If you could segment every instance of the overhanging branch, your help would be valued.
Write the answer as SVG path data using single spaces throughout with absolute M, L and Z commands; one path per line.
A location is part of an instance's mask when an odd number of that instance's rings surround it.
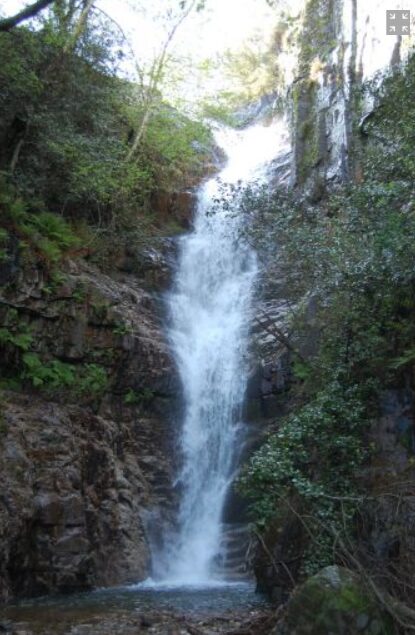
M 35 2 L 17 13 L 9 18 L 5 18 L 2 20 L 0 20 L 0 31 L 8 31 L 19 24 L 25 20 L 32 18 L 55 1 L 56 0 L 38 0 L 38 2 Z
M 21 11 L 13 16 L 0 20 L 0 31 L 8 31 L 10 30 L 22 22 L 28 19 L 37 15 L 41 11 L 54 2 L 56 0 L 39 0 L 26 7 Z

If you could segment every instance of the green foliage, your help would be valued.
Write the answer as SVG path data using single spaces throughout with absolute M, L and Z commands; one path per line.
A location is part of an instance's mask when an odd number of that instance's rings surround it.
M 60 261 L 66 252 L 79 246 L 79 240 L 75 235 L 69 224 L 61 216 L 44 211 L 32 210 L 16 192 L 14 188 L 4 183 L 0 183 L 3 187 L 0 193 L 0 208 L 2 212 L 2 219 L 14 233 L 18 234 L 25 240 L 50 263 L 56 263 Z
M 148 402 L 153 400 L 155 395 L 153 391 L 145 387 L 143 390 L 137 391 L 130 389 L 127 392 L 124 397 L 124 403 L 128 405 L 135 405 L 144 404 Z
M 135 170 L 139 170 L 141 177 L 140 188 L 145 191 L 151 192 L 155 187 L 170 190 L 173 183 L 177 187 L 183 186 L 188 181 L 196 176 L 202 176 L 205 163 L 213 146 L 211 131 L 206 125 L 181 114 L 167 103 L 160 99 L 154 104 L 151 118 L 147 126 L 146 133 L 136 157 L 135 167 L 130 167 L 132 180 L 138 181 Z M 125 113 L 133 127 L 134 122 L 141 119 L 144 115 L 132 92 Z
M 0 263 L 7 260 L 8 255 L 7 250 L 7 243 L 9 239 L 9 232 L 4 229 L 0 228 Z
M 52 269 L 49 276 L 49 280 L 48 284 L 44 285 L 42 289 L 42 293 L 46 295 L 50 295 L 56 292 L 59 287 L 65 283 L 66 279 L 66 275 L 57 269 Z
M 17 104 L 20 100 L 20 105 L 27 103 L 27 100 L 41 94 L 41 82 L 36 71 L 42 59 L 42 52 L 36 43 L 36 36 L 30 31 L 22 28 L 19 32 L 9 33 L 2 33 L 0 40 L 0 55 L 2 60 L 2 64 L 0 70 L 0 78 L 5 90 L 1 92 L 0 102 L 1 106 L 14 100 Z
M 310 327 L 318 345 L 317 350 L 304 361 L 294 360 L 293 377 L 301 382 L 301 389 L 291 391 L 296 395 L 292 414 L 280 423 L 263 447 L 254 454 L 241 479 L 241 488 L 251 498 L 254 518 L 261 527 L 267 527 L 294 506 L 308 530 L 310 538 L 302 571 L 308 574 L 333 561 L 334 536 L 339 533 L 353 539 L 355 513 L 361 498 L 360 484 L 362 472 L 370 450 L 366 433 L 368 418 L 376 416 L 379 390 L 401 384 L 413 369 L 415 358 L 415 242 L 415 147 L 413 133 L 415 111 L 414 56 L 406 69 L 387 78 L 383 85 L 371 86 L 377 100 L 374 112 L 365 124 L 367 141 L 358 157 L 364 176 L 364 181 L 332 190 L 319 206 L 297 193 L 254 188 L 244 192 L 242 209 L 249 220 L 248 239 L 256 241 L 264 260 L 264 269 L 271 271 L 276 264 L 280 278 L 287 278 L 286 293 L 297 308 L 291 324 L 294 341 L 303 342 L 310 338 Z M 395 111 L 398 102 L 403 104 L 403 134 Z
M 79 303 L 83 303 L 85 299 L 87 291 L 84 283 L 80 282 L 76 286 L 72 293 L 72 297 L 75 301 Z
M 271 258 L 274 241 L 278 243 L 278 267 L 289 280 L 288 290 L 296 303 L 312 289 L 317 322 L 322 333 L 322 347 L 317 358 L 308 362 L 311 366 L 310 378 L 316 386 L 333 376 L 333 369 L 341 365 L 344 376 L 362 378 L 375 377 L 387 381 L 390 376 L 390 361 L 412 347 L 415 336 L 415 326 L 409 316 L 415 309 L 414 288 L 415 282 L 413 264 L 415 257 L 415 247 L 412 237 L 415 231 L 415 217 L 413 184 L 402 181 L 385 183 L 369 181 L 359 185 L 353 185 L 331 194 L 323 209 L 312 206 L 307 200 L 295 198 L 291 193 L 281 192 L 274 197 L 264 190 L 256 194 L 252 191 L 245 193 L 245 212 L 251 214 L 254 205 L 259 211 L 250 232 L 250 238 L 256 239 L 266 259 Z M 300 329 L 299 336 L 306 337 L 307 322 L 298 312 L 296 329 Z M 299 305 L 307 310 L 307 302 Z
M 11 390 L 21 390 L 23 382 L 29 382 L 34 388 L 46 390 L 53 393 L 62 389 L 72 398 L 79 396 L 101 396 L 108 387 L 108 377 L 105 368 L 97 364 L 89 363 L 78 365 L 63 362 L 58 359 L 46 360 L 35 350 L 36 340 L 29 325 L 20 316 L 16 309 L 9 309 L 6 313 L 3 321 L 4 325 L 0 330 L 0 352 L 6 360 L 12 355 L 13 361 L 11 368 L 13 375 L 10 374 L 7 364 L 3 364 L 0 375 L 1 386 Z
M 222 62 L 225 72 L 233 81 L 235 85 L 235 105 L 242 105 L 252 103 L 265 95 L 274 93 L 278 85 L 278 68 L 274 48 L 271 42 L 265 44 L 262 33 L 245 42 L 243 48 L 236 53 L 229 50 L 225 52 Z
M 113 334 L 115 335 L 119 335 L 121 336 L 129 334 L 133 332 L 132 327 L 125 323 L 117 323 L 117 324 L 113 329 Z
M 125 42 L 117 27 L 101 13 L 92 10 L 85 29 L 75 47 L 66 48 L 79 15 L 79 7 L 62 1 L 43 13 L 40 29 L 33 32 L 23 26 L 10 33 L 0 33 L 0 82 L 3 88 L 0 97 L 0 170 L 8 175 L 8 186 L 13 183 L 14 195 L 7 205 L 9 216 L 29 238 L 29 245 L 37 248 L 49 262 L 57 262 L 65 250 L 76 246 L 65 229 L 63 217 L 79 226 L 81 221 L 99 230 L 91 241 L 91 249 L 98 250 L 102 245 L 121 245 L 153 233 L 156 222 L 150 215 L 152 193 L 158 188 L 171 189 L 180 187 L 201 174 L 202 165 L 212 144 L 211 132 L 200 123 L 191 120 L 169 106 L 157 92 L 148 129 L 132 161 L 126 160 L 144 112 L 142 95 L 137 86 L 116 75 Z M 27 212 L 37 212 L 36 219 L 27 221 Z
M 237 118 L 235 115 L 235 106 L 232 100 L 229 99 L 227 95 L 222 93 L 215 100 L 207 98 L 200 104 L 202 114 L 205 118 L 210 119 L 231 127 L 237 127 L 239 123 Z
M 355 497 L 358 502 L 358 476 L 367 455 L 365 450 L 363 433 L 367 428 L 366 406 L 360 388 L 356 386 L 345 387 L 338 381 L 333 381 L 317 394 L 304 406 L 281 422 L 278 429 L 255 454 L 242 475 L 239 486 L 242 492 L 253 501 L 251 509 L 259 527 L 264 527 L 285 509 L 284 502 L 291 499 L 301 501 L 300 508 L 315 539 L 306 562 L 307 574 L 331 562 L 331 539 L 327 529 L 334 531 L 352 521 L 356 506 L 349 502 Z
M 91 394 L 96 396 L 104 393 L 108 385 L 108 376 L 105 368 L 96 364 L 90 363 L 84 365 L 81 370 L 77 379 L 77 389 L 80 394 L 84 394 L 86 395 Z
M 292 368 L 293 373 L 295 378 L 302 380 L 309 379 L 312 373 L 312 369 L 311 365 L 306 363 L 301 360 L 296 359 L 293 363 Z
M 32 343 L 33 339 L 32 335 L 28 332 L 12 333 L 9 329 L 5 328 L 0 328 L 0 344 L 11 344 L 16 347 L 26 352 L 30 347 Z
M 282 112 L 286 102 L 287 90 L 291 81 L 289 65 L 286 64 L 287 57 L 296 57 L 301 22 L 296 9 L 285 3 L 277 8 L 274 18 L 267 19 L 260 31 L 256 31 L 243 42 L 239 49 L 228 49 L 213 59 L 206 59 L 201 62 L 198 69 L 202 76 L 206 78 L 205 83 L 201 91 L 204 96 L 200 104 L 201 113 L 208 117 L 234 127 L 249 125 L 256 112 L 256 106 L 261 105 L 261 114 L 265 115 L 265 103 L 268 103 L 267 113 L 270 117 L 277 112 Z M 209 85 L 213 87 L 212 93 L 209 90 Z
M 392 368 L 397 369 L 407 365 L 415 363 L 415 348 L 409 348 L 404 354 L 397 358 L 391 360 L 390 365 Z
M 88 396 L 92 395 L 96 396 L 102 394 L 108 386 L 108 379 L 107 374 L 104 368 L 96 364 L 86 364 L 78 368 L 70 364 L 56 360 L 48 362 L 43 362 L 37 353 L 29 352 L 23 355 L 24 370 L 22 374 L 22 379 L 28 379 L 37 388 L 41 387 L 51 389 L 71 388 L 74 394 L 84 395 Z
M 13 308 L 8 308 L 3 319 L 4 326 L 0 330 L 0 345 L 10 345 L 20 351 L 28 351 L 33 343 L 33 337 L 31 329 L 27 322 L 23 321 L 20 317 L 17 310 Z
M 33 216 L 30 220 L 30 226 L 36 229 L 42 237 L 44 237 L 51 243 L 53 243 L 62 251 L 78 245 L 78 240 L 74 235 L 69 226 L 62 217 L 56 215 L 48 212 L 41 212 Z
M 413 97 L 415 93 L 415 55 L 412 54 L 402 72 L 395 69 L 386 77 L 379 75 L 365 84 L 364 91 L 374 102 L 374 109 L 365 126 L 368 144 L 365 150 L 363 161 L 365 178 L 386 183 L 401 180 L 412 181 L 415 173 L 415 153 L 414 149 L 415 139 L 414 124 L 415 106 Z M 399 104 L 399 117 L 397 117 L 397 104 Z
M 70 364 L 65 363 L 58 360 L 54 360 L 48 363 L 44 363 L 36 353 L 28 352 L 23 355 L 24 372 L 21 378 L 30 380 L 34 387 L 49 387 L 55 389 L 65 387 L 73 386 L 75 379 L 75 374 L 73 368 Z

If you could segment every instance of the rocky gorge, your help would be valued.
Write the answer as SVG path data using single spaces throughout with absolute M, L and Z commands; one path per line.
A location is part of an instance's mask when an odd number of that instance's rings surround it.
M 295 55 L 297 69 L 282 88 L 246 108 L 253 122 L 269 121 L 275 94 L 283 98 L 284 112 L 270 118 L 286 120 L 289 137 L 272 163 L 268 190 L 277 202 L 269 210 L 259 197 L 249 215 L 260 271 L 249 336 L 248 380 L 243 414 L 248 429 L 241 458 L 244 486 L 229 491 L 223 519 L 238 572 L 241 560 L 264 598 L 244 597 L 225 609 L 216 595 L 207 610 L 187 610 L 175 596 L 166 607 L 136 606 L 124 597 L 78 601 L 78 592 L 136 584 L 151 575 L 154 551 L 163 541 L 163 527 L 174 524 L 181 493 L 176 481 L 180 461 L 177 449 L 184 390 L 166 326 L 166 295 L 177 267 L 179 235 L 192 230 L 200 173 L 180 188 L 155 187 L 148 199 L 159 235 L 119 247 L 109 262 L 94 260 L 87 248 L 68 247 L 57 269 L 24 232 L 18 220 L 7 216 L 7 202 L 0 200 L 6 218 L 6 257 L 0 259 L 0 349 L 1 359 L 0 434 L 1 511 L 0 516 L 0 594 L 4 607 L 0 631 L 23 635 L 106 635 L 135 633 L 321 635 L 412 633 L 414 622 L 413 594 L 414 538 L 414 406 L 412 274 L 393 269 L 394 257 L 404 269 L 403 235 L 411 235 L 413 209 L 412 164 L 395 167 L 396 156 L 413 156 L 401 137 L 393 143 L 382 127 L 398 82 L 406 106 L 413 90 L 412 39 L 384 35 L 385 2 L 378 0 L 369 7 L 353 0 L 307 0 L 285 23 L 274 56 Z M 204 177 L 211 175 L 224 160 L 220 150 L 211 147 L 202 160 Z M 344 398 L 344 410 L 324 395 L 332 377 Z M 364 411 L 349 395 L 361 383 L 365 402 L 364 426 L 353 418 Z M 378 224 L 353 225 L 376 209 Z M 13 602 L 46 595 L 39 605 Z M 380 265 L 370 251 L 372 235 L 380 259 Z M 406 134 L 410 144 L 413 125 L 409 112 Z M 312 419 L 316 411 L 319 422 L 329 421 L 328 432 Z M 387 240 L 402 225 L 396 244 Z M 276 438 L 286 455 L 271 445 Z M 392 209 L 397 216 L 384 222 Z M 344 251 L 334 252 L 345 239 Z

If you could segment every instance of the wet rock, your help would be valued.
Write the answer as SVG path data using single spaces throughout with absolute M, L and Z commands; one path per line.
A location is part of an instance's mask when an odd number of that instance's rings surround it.
M 144 509 L 160 502 L 159 494 L 152 500 L 152 481 L 155 476 L 169 469 L 160 449 L 156 430 L 162 431 L 162 424 L 148 426 L 136 420 L 134 428 L 129 417 L 115 421 L 93 415 L 76 406 L 59 406 L 32 399 L 31 405 L 15 396 L 6 406 L 6 415 L 10 423 L 9 435 L 15 437 L 28 459 L 30 478 L 11 468 L 10 462 L 0 460 L 0 473 L 3 487 L 0 550 L 2 557 L 2 592 L 5 599 L 13 595 L 29 595 L 48 592 L 87 589 L 97 585 L 108 585 L 141 579 L 147 575 L 149 560 L 148 545 L 139 516 Z M 61 426 L 70 431 L 49 455 L 40 460 L 36 445 L 44 427 L 51 418 L 47 416 L 52 408 Z M 140 454 L 153 450 L 156 457 L 152 464 L 140 463 Z M 63 478 L 66 463 L 70 464 L 70 478 Z
M 183 191 L 172 194 L 172 214 L 179 224 L 186 229 L 190 228 L 195 209 L 197 202 L 197 197 L 195 193 L 191 191 Z
M 152 620 L 145 615 L 142 615 L 140 619 L 140 626 L 147 629 L 147 628 L 151 627 L 153 623 Z
M 36 519 L 43 525 L 57 525 L 61 523 L 63 515 L 63 505 L 60 497 L 56 494 L 52 494 L 48 493 L 35 497 L 34 502 L 36 513 Z
M 162 218 L 165 223 L 170 220 L 175 221 L 178 225 L 184 229 L 188 229 L 191 224 L 197 200 L 195 192 L 187 190 L 176 192 L 169 192 L 159 190 L 152 196 L 152 206 L 158 218 Z
M 264 95 L 257 100 L 241 108 L 233 115 L 238 126 L 242 128 L 271 117 L 273 111 L 273 107 L 277 97 L 276 93 Z
M 149 564 L 149 547 L 141 519 L 146 510 L 160 506 L 168 511 L 174 503 L 171 487 L 173 466 L 171 457 L 172 429 L 170 419 L 175 409 L 178 379 L 161 326 L 157 303 L 136 276 L 125 274 L 122 279 L 102 273 L 88 263 L 68 263 L 65 284 L 56 293 L 42 294 L 44 275 L 36 268 L 20 273 L 22 280 L 17 291 L 2 289 L 2 300 L 22 307 L 21 315 L 32 329 L 36 350 L 42 358 L 80 365 L 96 364 L 103 368 L 108 378 L 108 388 L 102 395 L 76 394 L 65 388 L 24 394 L 4 393 L 0 442 L 0 476 L 2 483 L 0 502 L 0 600 L 62 591 L 66 592 L 141 580 L 147 576 Z M 136 401 L 126 403 L 126 394 L 138 395 Z M 0 304 L 0 320 L 6 309 Z M 163 410 L 156 401 L 163 401 Z M 163 489 L 156 486 L 163 481 Z
M 359 3 L 355 4 L 341 0 L 310 0 L 305 3 L 304 26 L 300 56 L 299 72 L 291 88 L 293 101 L 292 117 L 293 143 L 292 183 L 302 187 L 311 202 L 315 203 L 321 200 L 328 186 L 332 184 L 346 181 L 359 171 L 355 150 L 361 140 L 354 135 L 352 122 L 356 114 L 356 102 L 352 99 L 353 90 L 360 90 L 361 82 L 386 65 L 393 66 L 400 58 L 401 43 L 399 37 L 384 38 L 383 23 L 372 20 L 372 15 L 385 10 L 381 0 L 373 0 L 370 6 Z M 373 108 L 370 98 L 362 97 L 367 103 L 361 105 L 362 110 L 370 113 L 362 118 L 361 129 L 364 133 L 364 125 Z
M 138 635 L 143 632 L 154 635 L 164 635 L 175 633 L 179 635 L 209 635 L 230 634 L 237 635 L 240 631 L 253 633 L 258 632 L 267 633 L 270 629 L 266 626 L 272 622 L 273 612 L 265 609 L 258 611 L 251 611 L 243 606 L 222 614 L 215 612 L 211 615 L 200 615 L 193 610 L 188 614 L 182 614 L 178 611 L 172 610 L 157 609 L 145 614 L 137 614 L 137 608 L 129 612 L 121 609 L 107 611 L 102 606 L 94 610 L 67 610 L 63 611 L 56 608 L 41 609 L 39 606 L 25 615 L 21 613 L 16 621 L 10 620 L 11 628 L 24 630 L 31 635 L 96 635 Z M 13 616 L 17 615 L 14 609 Z M 17 632 L 13 629 L 10 633 Z

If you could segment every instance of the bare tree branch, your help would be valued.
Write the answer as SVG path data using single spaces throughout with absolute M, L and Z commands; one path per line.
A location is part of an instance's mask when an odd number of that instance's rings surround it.
M 86 0 L 84 8 L 83 8 L 77 24 L 75 25 L 73 33 L 69 35 L 68 39 L 63 49 L 64 54 L 68 53 L 74 49 L 86 26 L 88 17 L 91 10 L 93 6 L 95 0 Z
M 41 11 L 53 3 L 56 0 L 39 0 L 26 7 L 21 11 L 15 15 L 4 19 L 0 20 L 0 31 L 8 31 L 10 30 L 22 22 L 28 19 L 37 15 Z
M 259 318 L 255 317 L 254 319 L 257 324 L 265 331 L 272 336 L 283 345 L 303 362 L 306 361 L 300 352 L 291 342 L 288 336 L 276 325 L 274 320 L 271 325 L 264 324 Z M 267 313 L 264 314 L 271 320 L 274 319 Z
M 151 118 L 158 87 L 162 76 L 164 67 L 168 54 L 168 50 L 173 39 L 177 31 L 192 11 L 198 4 L 197 0 L 192 0 L 182 13 L 169 31 L 158 56 L 154 59 L 150 75 L 150 82 L 146 92 L 147 94 L 144 103 L 144 113 L 140 125 L 130 149 L 126 157 L 127 162 L 131 161 L 135 154 L 146 131 L 148 123 Z

